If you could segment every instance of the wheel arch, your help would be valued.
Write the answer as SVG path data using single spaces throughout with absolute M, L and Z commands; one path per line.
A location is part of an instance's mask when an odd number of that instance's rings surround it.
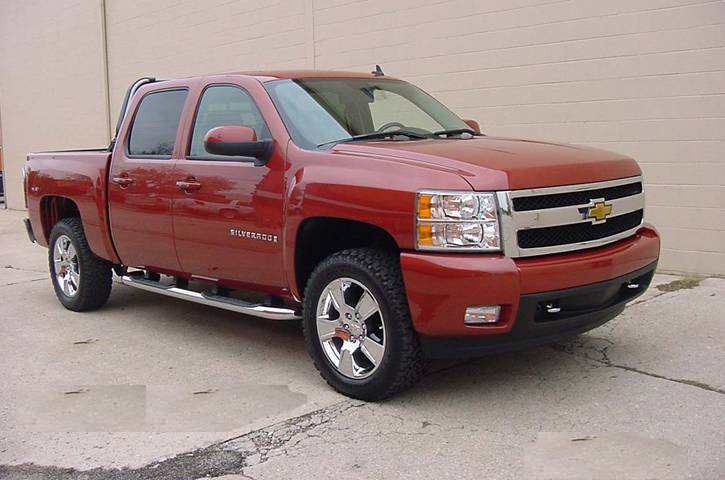
M 309 278 L 315 267 L 325 258 L 337 252 L 353 248 L 374 248 L 399 255 L 400 248 L 392 235 L 383 228 L 369 223 L 338 217 L 319 216 L 307 218 L 299 225 L 295 237 L 294 260 L 294 276 L 297 290 L 301 299 Z
M 80 210 L 75 201 L 67 197 L 55 195 L 47 195 L 42 198 L 40 202 L 40 216 L 42 228 L 42 233 L 46 243 L 49 242 L 51 232 L 53 228 L 58 222 L 64 218 L 81 218 Z

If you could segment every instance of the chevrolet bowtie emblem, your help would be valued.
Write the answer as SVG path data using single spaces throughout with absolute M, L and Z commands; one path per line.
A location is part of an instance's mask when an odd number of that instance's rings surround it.
M 605 199 L 597 199 L 595 200 L 591 200 L 591 205 L 580 209 L 579 210 L 585 220 L 591 220 L 595 224 L 605 222 L 607 217 L 612 213 L 612 205 L 605 203 Z

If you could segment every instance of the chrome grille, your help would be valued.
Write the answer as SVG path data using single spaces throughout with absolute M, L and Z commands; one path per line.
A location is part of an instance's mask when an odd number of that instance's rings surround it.
M 568 192 L 555 194 L 518 197 L 513 199 L 513 207 L 515 211 L 524 211 L 537 210 L 567 206 L 586 204 L 592 199 L 603 198 L 611 200 L 635 195 L 642 192 L 642 182 L 629 183 L 629 184 L 591 190 Z
M 517 236 L 518 243 L 521 248 L 534 248 L 569 244 L 601 239 L 623 232 L 640 225 L 642 221 L 642 209 L 611 218 L 604 223 L 594 224 L 589 222 L 549 227 L 519 230 Z
M 511 257 L 523 257 L 553 254 L 602 246 L 628 237 L 636 233 L 643 221 L 644 207 L 644 196 L 641 176 L 612 181 L 526 190 L 517 190 L 497 193 L 501 226 L 502 243 L 506 254 Z M 587 215 L 611 209 L 601 220 Z

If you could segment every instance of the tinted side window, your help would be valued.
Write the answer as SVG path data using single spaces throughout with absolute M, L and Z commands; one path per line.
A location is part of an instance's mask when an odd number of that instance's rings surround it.
M 149 155 L 170 157 L 173 150 L 181 114 L 187 94 L 187 90 L 169 90 L 148 94 L 142 100 L 135 117 L 130 136 L 128 149 L 130 155 Z
M 192 136 L 190 152 L 190 156 L 212 156 L 206 150 L 203 143 L 204 137 L 209 130 L 218 126 L 227 125 L 239 125 L 254 128 L 258 140 L 272 138 L 262 116 L 251 97 L 248 93 L 238 87 L 227 85 L 219 85 L 207 88 L 204 92 L 199 105 Z

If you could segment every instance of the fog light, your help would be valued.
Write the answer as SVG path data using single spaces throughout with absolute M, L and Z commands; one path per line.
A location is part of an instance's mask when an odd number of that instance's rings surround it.
M 491 306 L 473 306 L 466 309 L 464 320 L 464 324 L 469 325 L 491 324 L 497 322 L 499 318 L 501 307 L 498 305 L 493 305 Z

